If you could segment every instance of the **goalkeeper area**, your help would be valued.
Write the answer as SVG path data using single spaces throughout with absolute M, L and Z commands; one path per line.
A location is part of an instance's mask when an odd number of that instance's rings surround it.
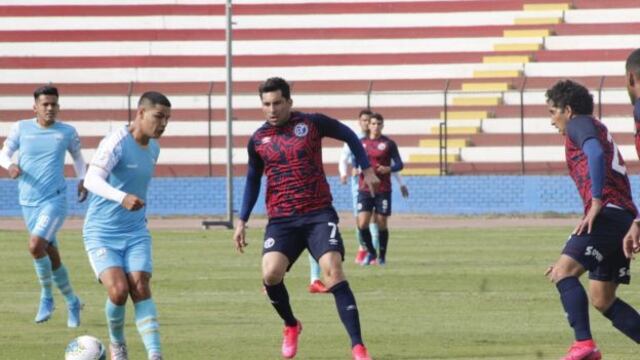
M 429 229 L 392 228 L 387 267 L 362 267 L 353 263 L 356 241 L 350 227 L 344 223 L 342 231 L 347 251 L 345 270 L 358 302 L 364 338 L 375 359 L 488 359 L 495 360 L 558 359 L 572 340 L 555 287 L 543 275 L 544 269 L 556 259 L 572 226 L 561 225 L 540 217 L 537 227 L 504 226 L 460 227 Z M 261 287 L 260 268 L 262 229 L 256 225 L 248 233 L 250 244 L 243 256 L 234 252 L 231 230 L 189 231 L 153 230 L 154 244 L 153 296 L 159 309 L 163 348 L 167 359 L 280 359 L 281 325 Z M 104 314 L 105 292 L 96 281 L 85 254 L 79 231 L 65 230 L 58 235 L 64 262 L 68 268 L 74 288 L 85 303 L 81 328 L 67 330 L 65 303 L 55 289 L 56 311 L 48 323 L 37 325 L 32 322 L 38 305 L 39 290 L 29 255 L 25 248 L 26 233 L 22 231 L 0 231 L 0 272 L 5 277 L 0 283 L 0 357 L 4 359 L 61 359 L 67 342 L 76 336 L 90 334 L 108 343 Z M 332 295 L 307 293 L 309 262 L 303 253 L 286 279 L 294 311 L 304 324 L 298 354 L 300 359 L 348 359 L 348 339 L 335 311 Z M 616 331 L 604 317 L 592 309 L 591 314 L 593 333 L 607 359 L 638 359 L 635 344 Z M 145 359 L 145 352 L 134 325 L 132 304 L 128 301 L 126 327 L 131 359 Z M 632 285 L 619 288 L 620 295 L 632 304 L 640 304 L 640 293 L 635 289 L 638 272 L 632 265 Z

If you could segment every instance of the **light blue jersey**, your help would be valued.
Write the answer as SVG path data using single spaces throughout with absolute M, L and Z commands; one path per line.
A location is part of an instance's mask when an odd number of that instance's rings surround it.
M 5 147 L 10 155 L 19 150 L 18 166 L 22 170 L 19 179 L 19 201 L 21 206 L 37 206 L 56 196 L 63 196 L 66 191 L 66 182 L 64 176 L 64 166 L 65 154 L 68 150 L 74 159 L 81 157 L 81 149 L 80 140 L 75 128 L 69 125 L 56 121 L 50 127 L 43 127 L 37 123 L 37 118 L 15 122 L 5 142 Z
M 357 208 L 358 198 L 358 191 L 359 185 L 358 183 L 359 175 L 353 175 L 348 177 L 351 179 L 349 180 L 351 189 L 353 214 L 357 217 L 358 212 Z M 343 158 L 348 159 L 348 164 L 352 165 L 356 163 L 355 161 L 355 157 L 352 152 L 348 145 L 349 144 L 344 144 L 343 149 Z M 359 139 L 363 139 L 366 137 L 366 133 L 359 133 Z
M 91 161 L 90 165 L 99 167 L 109 173 L 107 181 L 111 186 L 128 194 L 133 194 L 146 202 L 148 185 L 152 177 L 159 154 L 159 144 L 152 138 L 147 146 L 138 145 L 126 126 L 113 132 L 102 140 Z M 89 205 L 84 224 L 83 234 L 87 251 L 108 245 L 111 249 L 125 249 L 129 246 L 128 242 L 138 238 L 150 238 L 146 225 L 146 207 L 136 211 L 129 211 L 120 204 L 91 193 L 89 200 Z

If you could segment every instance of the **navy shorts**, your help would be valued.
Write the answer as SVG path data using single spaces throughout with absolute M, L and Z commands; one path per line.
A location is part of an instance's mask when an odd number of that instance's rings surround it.
M 574 259 L 589 271 L 589 279 L 624 284 L 630 283 L 630 260 L 625 257 L 622 246 L 623 240 L 634 218 L 629 211 L 605 207 L 596 218 L 593 225 L 591 234 L 571 235 L 564 248 L 562 253 Z
M 330 251 L 335 251 L 339 252 L 344 260 L 344 247 L 342 238 L 338 228 L 339 217 L 332 207 L 307 214 L 275 219 L 270 219 L 266 228 L 263 245 L 263 254 L 274 251 L 282 253 L 289 259 L 289 269 L 304 250 L 308 249 L 310 254 L 317 260 L 324 254 Z
M 360 191 L 358 194 L 358 212 L 372 212 L 375 208 L 375 212 L 380 215 L 387 216 L 391 216 L 391 192 L 387 192 L 375 194 L 373 198 L 369 192 L 364 192 Z

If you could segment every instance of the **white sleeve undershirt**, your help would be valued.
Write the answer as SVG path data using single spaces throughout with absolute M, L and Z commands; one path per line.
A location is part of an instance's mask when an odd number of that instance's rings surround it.
M 75 172 L 78 179 L 82 179 L 85 178 L 86 174 L 86 164 L 80 152 L 75 154 L 72 154 L 73 163 Z
M 106 180 L 108 176 L 108 172 L 97 166 L 91 165 L 88 170 L 84 182 L 84 187 L 93 193 L 97 195 L 120 204 L 121 204 L 124 198 L 127 194 L 111 186 Z
M 8 147 L 9 146 L 4 146 L 0 152 L 0 166 L 3 168 L 8 170 L 8 169 L 13 163 L 11 158 L 13 154 L 13 150 L 12 152 Z

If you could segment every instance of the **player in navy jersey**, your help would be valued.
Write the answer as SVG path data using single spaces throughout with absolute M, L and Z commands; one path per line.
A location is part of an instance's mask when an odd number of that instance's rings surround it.
M 371 165 L 380 179 L 380 184 L 374 195 L 369 192 L 362 176 L 359 183 L 358 204 L 358 227 L 360 235 L 368 250 L 368 253 L 361 265 L 368 265 L 376 262 L 377 255 L 372 240 L 369 225 L 375 208 L 375 216 L 374 220 L 379 230 L 379 241 L 380 255 L 377 261 L 380 265 L 384 265 L 386 261 L 386 253 L 389 236 L 387 225 L 387 219 L 391 214 L 392 205 L 391 200 L 391 173 L 400 171 L 403 167 L 403 163 L 399 154 L 398 148 L 395 142 L 382 134 L 382 130 L 384 126 L 384 117 L 378 113 L 373 113 L 369 122 L 369 132 L 367 137 L 361 140 Z
M 263 283 L 272 305 L 284 322 L 284 337 L 281 351 L 285 358 L 295 358 L 298 345 L 298 336 L 302 330 L 302 324 L 294 315 L 289 302 L 289 296 L 283 281 L 285 274 L 306 248 L 320 264 L 326 285 L 334 296 L 339 315 L 351 339 L 353 359 L 366 360 L 371 359 L 362 340 L 358 311 L 355 299 L 343 271 L 344 247 L 338 227 L 338 217 L 332 205 L 332 198 L 323 168 L 321 143 L 322 137 L 330 137 L 347 142 L 356 156 L 357 163 L 363 170 L 365 182 L 374 190 L 379 181 L 370 165 L 355 133 L 338 121 L 321 114 L 310 114 L 291 111 L 292 103 L 289 84 L 282 78 L 269 78 L 258 88 L 266 122 L 251 137 L 247 145 L 249 155 L 247 176 L 241 211 L 233 237 L 238 251 L 242 253 L 246 244 L 245 227 L 258 196 L 263 173 L 267 175 L 266 194 L 266 204 L 269 221 L 264 235 L 262 265 Z
M 25 222 L 30 234 L 29 243 L 29 251 L 32 255 L 37 276 L 41 286 L 40 303 L 35 322 L 40 323 L 47 321 L 51 317 L 54 310 L 54 300 L 52 292 L 52 282 L 62 293 L 67 303 L 68 316 L 67 327 L 78 327 L 80 323 L 81 302 L 72 289 L 67 270 L 61 260 L 58 248 L 57 233 L 64 221 L 67 213 L 66 186 L 64 175 L 64 163 L 66 151 L 73 157 L 75 171 L 79 179 L 77 190 L 80 203 L 88 196 L 83 184 L 86 167 L 81 152 L 81 143 L 75 128 L 56 119 L 59 109 L 59 94 L 57 88 L 50 86 L 43 86 L 34 91 L 34 108 L 35 118 L 19 121 L 13 125 L 0 154 L 0 166 L 8 170 L 10 177 L 18 180 L 19 200 Z M 17 164 L 12 163 L 12 156 L 17 150 L 19 154 Z
M 601 360 L 601 354 L 592 337 L 589 320 L 587 294 L 578 279 L 585 271 L 589 271 L 589 295 L 593 306 L 612 322 L 613 326 L 635 341 L 640 343 L 640 316 L 636 310 L 615 296 L 618 284 L 628 284 L 630 280 L 630 261 L 624 254 L 622 241 L 638 212 L 632 200 L 630 186 L 624 162 L 613 139 L 604 124 L 593 117 L 593 98 L 585 87 L 570 80 L 562 80 L 545 92 L 552 123 L 565 138 L 565 148 L 566 160 L 570 175 L 576 185 L 584 206 L 584 216 L 570 236 L 557 262 L 548 268 L 545 274 L 556 285 L 570 325 L 574 329 L 575 340 L 563 360 Z

